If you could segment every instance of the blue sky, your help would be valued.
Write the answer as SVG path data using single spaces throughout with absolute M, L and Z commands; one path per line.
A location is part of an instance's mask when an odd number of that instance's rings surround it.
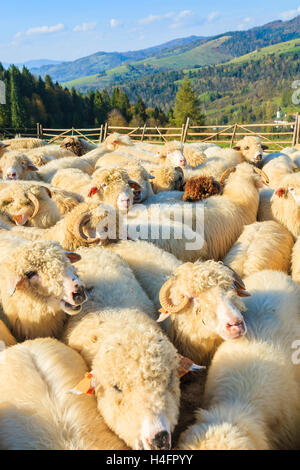
M 101 50 L 108 51 L 121 51 L 141 49 L 162 43 L 173 39 L 192 35 L 207 36 L 218 34 L 230 30 L 247 29 L 277 19 L 289 19 L 300 14 L 300 1 L 264 0 L 212 0 L 211 2 L 199 0 L 188 0 L 184 2 L 177 0 L 153 0 L 149 1 L 139 0 L 90 0 L 85 2 L 77 0 L 52 0 L 46 3 L 39 0 L 16 0 L 2 3 L 0 7 L 0 62 L 22 62 L 28 60 L 45 58 L 59 60 L 72 60 Z

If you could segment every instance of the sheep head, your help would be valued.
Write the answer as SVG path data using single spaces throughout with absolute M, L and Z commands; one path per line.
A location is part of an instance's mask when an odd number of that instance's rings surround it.
M 24 299 L 28 297 L 33 305 L 36 302 L 45 304 L 53 313 L 62 310 L 68 314 L 73 315 L 80 312 L 82 304 L 86 301 L 86 295 L 83 283 L 78 279 L 75 268 L 70 264 L 79 260 L 80 256 L 75 253 L 64 252 L 59 244 L 44 240 L 42 241 L 24 243 L 13 252 L 8 254 L 2 267 L 1 272 L 5 280 L 5 288 L 1 285 L 1 291 L 5 304 L 8 299 L 12 298 L 12 303 L 17 296 L 19 302 L 24 294 Z M 16 305 L 21 305 L 18 301 Z
M 277 197 L 291 200 L 292 201 L 298 206 L 300 206 L 300 174 L 298 173 L 293 173 L 295 174 L 288 175 L 283 178 L 281 182 L 281 186 L 275 191 L 275 196 L 272 198 Z
M 98 346 L 97 353 L 91 365 L 95 381 L 95 392 L 99 411 L 109 427 L 133 449 L 160 450 L 166 450 L 171 448 L 171 433 L 177 423 L 179 408 L 179 381 L 178 372 L 179 364 L 177 352 L 172 344 L 154 322 L 140 311 L 129 310 L 130 320 L 124 323 L 124 313 L 114 313 L 112 321 L 107 318 L 103 323 L 95 338 L 95 332 L 90 332 Z M 122 325 L 122 331 L 116 330 L 116 324 Z
M 114 207 L 123 212 L 127 212 L 132 205 L 135 199 L 140 195 L 141 187 L 139 183 L 130 179 L 127 172 L 120 168 L 112 168 L 108 169 L 98 169 L 93 175 L 92 186 L 89 191 L 89 197 L 92 198 L 94 203 L 96 194 L 98 201 L 104 202 Z
M 263 156 L 263 151 L 269 148 L 262 144 L 260 138 L 255 136 L 246 136 L 238 142 L 234 148 L 235 150 L 239 151 L 245 160 L 246 161 L 255 165 L 259 164 L 262 160 Z
M 152 180 L 151 183 L 153 191 L 156 194 L 163 191 L 182 191 L 184 186 L 184 175 L 183 171 L 181 167 L 164 166 L 160 166 L 160 167 L 153 169 L 148 170 L 152 176 Z
M 115 151 L 116 150 L 121 146 L 133 146 L 133 143 L 128 135 L 124 135 L 117 133 L 113 133 L 106 138 L 104 142 L 104 146 L 107 150 L 111 151 Z
M 26 155 L 21 152 L 17 151 L 11 151 L 4 154 L 0 161 L 0 171 L 2 174 L 4 180 L 18 180 L 27 179 L 30 173 L 38 171 L 38 169 L 31 161 Z
M 0 209 L 2 213 L 6 215 L 17 225 L 39 226 L 42 228 L 46 226 L 53 225 L 60 219 L 60 216 L 56 205 L 51 200 L 52 195 L 50 190 L 47 187 L 36 185 L 31 186 L 25 183 L 19 182 L 11 182 L 5 188 L 0 191 Z M 40 213 L 41 207 L 43 208 L 43 213 Z
M 85 152 L 84 152 L 82 144 L 79 138 L 75 136 L 75 137 L 67 136 L 62 142 L 60 146 L 62 148 L 64 148 L 73 152 L 74 154 L 78 156 L 82 156 Z
M 186 263 L 182 265 L 175 271 L 174 276 L 165 283 L 160 292 L 160 300 L 162 307 L 159 321 L 164 320 L 171 315 L 172 323 L 175 322 L 177 331 L 184 331 L 187 336 L 193 337 L 197 336 L 197 342 L 201 343 L 202 339 L 210 337 L 228 340 L 240 338 L 246 333 L 246 326 L 241 312 L 245 311 L 245 306 L 240 297 L 249 296 L 241 279 L 229 268 L 220 263 L 213 261 Z M 197 358 L 191 358 L 197 362 Z
M 183 168 L 187 166 L 187 162 L 183 152 L 183 144 L 179 142 L 175 141 L 173 142 L 169 142 L 164 145 L 159 151 L 158 149 L 157 155 L 160 159 L 160 164 L 163 165 L 167 164 L 176 167 L 183 167 Z

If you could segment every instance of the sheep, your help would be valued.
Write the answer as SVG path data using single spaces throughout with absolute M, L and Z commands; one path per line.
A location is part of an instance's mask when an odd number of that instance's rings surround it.
M 158 232 L 152 229 L 147 239 L 165 250 L 170 252 L 183 261 L 194 261 L 198 259 L 210 259 L 219 260 L 223 259 L 242 232 L 243 226 L 256 221 L 259 199 L 258 189 L 260 181 L 255 172 L 257 172 L 266 177 L 262 171 L 246 163 L 242 163 L 236 167 L 235 173 L 230 174 L 222 195 L 214 196 L 192 205 L 175 200 L 173 204 L 168 200 L 168 204 L 162 205 L 162 198 L 155 203 L 155 197 L 148 200 L 145 211 L 140 211 L 140 216 L 134 220 L 133 214 L 128 221 L 129 227 L 139 224 L 143 228 L 154 219 L 158 219 L 161 227 L 165 226 L 164 219 L 168 217 L 170 227 L 170 213 L 176 225 L 181 224 L 181 228 L 189 227 L 194 233 L 193 240 L 197 241 L 197 237 L 204 238 L 205 243 L 193 250 L 187 248 L 184 236 L 176 240 L 171 235 L 168 240 L 158 236 L 153 237 L 152 233 Z M 182 223 L 182 215 L 191 221 L 190 225 Z M 222 177 L 224 181 L 229 171 Z
M 17 225 L 26 225 L 31 227 L 46 228 L 50 227 L 56 224 L 61 218 L 57 205 L 51 199 L 52 195 L 50 190 L 46 187 L 35 185 L 25 185 L 20 182 L 13 181 L 10 185 L 0 190 L 0 210 L 12 220 Z
M 105 298 L 101 307 L 85 308 L 76 322 L 72 321 L 68 322 L 65 338 L 66 343 L 81 354 L 93 373 L 98 408 L 108 426 L 133 449 L 166 450 L 171 448 L 171 434 L 178 420 L 179 400 L 178 356 L 175 349 L 153 320 L 138 309 L 127 308 L 117 303 L 111 290 L 109 296 Z
M 94 193 L 99 194 L 98 191 L 103 183 L 107 184 L 103 179 L 105 175 L 122 174 L 122 178 L 117 178 L 124 180 L 125 184 L 129 184 L 133 191 L 133 203 L 139 203 L 154 195 L 153 194 L 152 188 L 148 180 L 152 178 L 140 165 L 125 167 L 124 169 L 118 167 L 98 168 L 91 177 L 85 174 L 80 170 L 76 169 L 60 170 L 57 172 L 52 181 L 53 185 L 59 188 L 63 188 L 67 187 L 79 195 L 85 200 Z M 112 175 L 109 182 L 111 185 L 118 182 L 113 183 L 113 179 Z M 117 192 L 116 185 L 113 191 Z M 127 188 L 129 192 L 131 191 Z
M 5 354 L 5 359 L 1 362 L 0 375 L 0 449 L 13 450 L 125 450 L 129 448 L 106 425 L 103 418 L 98 411 L 96 401 L 93 396 L 81 397 L 70 392 L 88 371 L 86 364 L 80 355 L 75 351 L 54 339 L 48 338 L 27 341 L 10 348 L 0 355 Z
M 41 157 L 45 158 L 49 157 L 54 159 L 58 159 L 70 157 L 74 157 L 74 153 L 70 150 L 63 148 L 56 144 L 49 144 L 42 147 L 35 148 L 30 150 L 24 149 L 22 149 L 22 153 L 23 152 L 27 155 L 29 159 L 32 159 Z
M 224 263 L 235 271 L 242 278 L 263 270 L 273 270 L 288 273 L 290 266 L 290 260 L 294 243 L 293 238 L 286 228 L 274 221 L 265 221 L 246 225 L 241 235 L 224 259 Z
M 35 174 L 38 170 L 38 169 L 27 156 L 23 153 L 19 151 L 15 150 L 15 151 L 6 152 L 0 160 L 0 171 L 2 174 L 3 180 L 13 180 L 22 179 L 26 180 L 31 179 L 36 180 L 40 179 Z
M 259 205 L 257 217 L 257 220 L 262 222 L 263 221 L 273 220 L 273 217 L 271 209 L 271 199 L 274 193 L 274 190 L 266 189 L 264 189 L 260 191 L 259 196 L 260 200 L 259 201 Z
M 2 231 L 0 235 L 0 251 L 2 263 L 0 267 L 0 297 L 7 324 L 18 341 L 46 336 L 58 336 L 62 331 L 63 325 L 67 314 L 74 315 L 80 312 L 82 305 L 87 298 L 83 284 L 78 278 L 75 270 L 71 263 L 76 261 L 81 257 L 73 253 L 65 253 L 58 244 L 44 240 L 32 242 L 8 232 Z
M 160 159 L 160 164 L 171 164 L 177 166 L 186 167 L 187 165 L 191 168 L 195 168 L 207 161 L 206 155 L 201 151 L 193 144 L 187 144 L 183 145 L 181 142 L 175 141 L 165 143 L 163 147 L 160 148 L 157 153 Z
M 82 138 L 80 138 L 76 136 L 69 136 L 64 139 L 60 145 L 61 148 L 66 149 L 71 151 L 77 156 L 81 156 L 96 148 L 97 148 L 97 146 L 93 144 Z
M 18 179 L 40 181 L 50 183 L 57 171 L 64 168 L 77 168 L 90 175 L 94 172 L 94 165 L 84 157 L 75 157 L 63 158 L 58 160 L 54 160 L 39 168 L 36 167 L 23 152 L 13 151 L 5 154 L 0 161 L 0 166 L 4 180 L 14 180 Z
M 270 211 L 274 220 L 280 223 L 288 229 L 295 239 L 300 235 L 300 222 L 299 215 L 300 193 L 300 173 L 292 173 L 294 174 L 287 175 L 282 179 L 279 186 L 274 193 L 270 201 Z
M 107 137 L 104 142 L 104 148 L 108 151 L 115 151 L 131 155 L 135 157 L 142 162 L 154 163 L 158 162 L 158 158 L 151 152 L 144 150 L 136 145 L 134 145 L 132 141 L 128 135 L 122 135 L 117 133 L 113 133 Z
M 276 158 L 271 160 L 263 166 L 263 170 L 269 178 L 269 187 L 273 189 L 277 189 L 280 185 L 281 180 L 287 175 L 292 174 L 294 170 L 294 166 L 292 161 L 290 157 L 286 155 L 281 155 Z
M 252 294 L 245 302 L 247 309 L 245 316 L 248 334 L 236 342 L 224 342 L 218 349 L 214 357 L 208 373 L 203 406 L 197 413 L 197 423 L 186 431 L 181 438 L 178 447 L 185 450 L 238 450 L 299 449 L 300 406 L 299 399 L 299 367 L 293 360 L 292 346 L 300 338 L 299 313 L 299 288 L 286 274 L 274 271 L 261 271 L 245 279 L 245 284 Z
M 14 139 L 10 139 L 3 141 L 4 144 L 8 146 L 10 150 L 17 150 L 32 149 L 45 146 L 45 142 L 41 139 L 35 138 L 27 138 L 15 137 Z
M 263 151 L 268 149 L 268 146 L 262 144 L 260 137 L 254 136 L 245 136 L 244 138 L 237 142 L 234 148 L 236 150 L 240 153 L 242 160 L 246 161 L 255 165 L 259 164 L 262 160 L 263 156 Z
M 176 167 L 165 165 L 158 167 L 149 169 L 148 172 L 152 175 L 153 179 L 152 178 L 151 184 L 153 191 L 156 194 L 160 192 L 167 191 L 182 191 L 184 183 L 184 175 L 183 171 L 181 167 Z
M 0 322 L 0 355 L 2 351 L 8 347 L 12 346 L 16 344 L 17 344 L 16 339 L 14 338 L 9 330 L 5 324 L 1 319 Z M 1 311 L 0 313 L 0 318 L 1 316 Z

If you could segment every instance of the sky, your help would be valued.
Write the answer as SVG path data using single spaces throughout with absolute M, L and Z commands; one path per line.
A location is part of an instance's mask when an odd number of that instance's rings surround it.
M 14 63 L 37 59 L 45 59 L 69 61 L 101 51 L 123 51 L 143 49 L 174 39 L 193 35 L 202 36 L 211 36 L 228 31 L 243 30 L 278 19 L 287 20 L 300 14 L 300 1 L 286 0 L 238 0 L 188 0 L 184 2 L 177 0 L 91 0 L 87 2 L 76 0 L 51 0 L 51 2 L 42 2 L 38 0 L 13 0 L 0 3 L 0 62 Z

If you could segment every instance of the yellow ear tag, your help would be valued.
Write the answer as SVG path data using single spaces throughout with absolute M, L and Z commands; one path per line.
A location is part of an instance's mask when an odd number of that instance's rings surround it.
M 95 391 L 95 383 L 94 378 L 92 372 L 87 372 L 84 377 L 69 393 L 77 395 L 85 394 L 88 395 L 92 395 Z
M 166 320 L 166 319 L 172 314 L 166 311 L 162 308 L 159 310 L 158 311 L 160 314 L 159 319 L 158 317 L 157 323 L 160 323 Z

